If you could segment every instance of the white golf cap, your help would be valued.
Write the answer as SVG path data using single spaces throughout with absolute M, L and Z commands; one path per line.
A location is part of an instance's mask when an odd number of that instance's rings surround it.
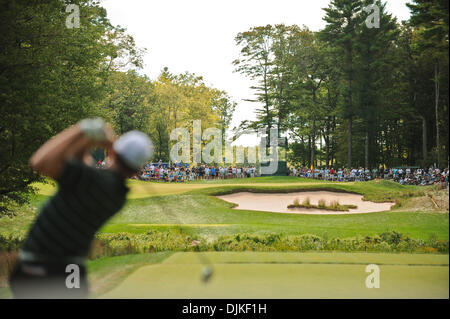
M 131 131 L 124 134 L 118 139 L 114 142 L 113 147 L 114 151 L 116 152 L 129 168 L 135 169 L 137 170 L 143 166 L 146 162 L 152 158 L 154 149 L 151 140 L 145 133 L 138 131 Z

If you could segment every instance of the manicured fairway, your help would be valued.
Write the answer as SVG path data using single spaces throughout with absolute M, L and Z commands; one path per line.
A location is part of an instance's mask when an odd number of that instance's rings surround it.
M 212 265 L 214 273 L 209 282 L 204 284 L 200 279 L 203 266 L 197 253 L 175 253 L 161 263 L 140 267 L 114 289 L 101 296 L 101 298 L 251 298 L 449 298 L 449 255 L 396 254 L 342 253 L 267 253 L 245 252 L 209 252 L 203 254 Z M 380 289 L 367 289 L 365 283 L 368 274 L 365 269 L 368 264 L 377 264 L 380 268 Z
M 203 183 L 199 182 L 191 183 L 172 183 L 172 184 L 161 182 L 151 182 L 129 181 L 128 186 L 131 190 L 127 197 L 130 199 L 143 198 L 155 196 L 177 194 L 183 193 L 196 190 L 200 190 L 209 188 L 213 188 L 224 185 L 229 186 L 240 186 L 279 187 L 309 185 L 321 185 L 324 183 L 305 182 L 301 181 L 296 183 L 287 182 L 283 183 L 248 182 L 244 183 L 245 179 L 243 179 L 232 183 L 220 183 L 217 181 L 212 181 L 210 182 L 206 181 Z
M 128 195 L 128 199 L 144 198 L 148 197 L 183 193 L 191 191 L 217 187 L 222 185 L 231 186 L 237 186 L 241 185 L 246 186 L 293 186 L 297 186 L 305 184 L 310 185 L 318 185 L 326 183 L 321 181 L 291 177 L 261 177 L 259 178 L 233 179 L 223 180 L 205 180 L 181 183 L 148 182 L 133 180 L 128 180 L 127 184 L 130 189 L 130 193 Z M 36 183 L 33 185 L 36 189 L 38 194 L 48 196 L 53 195 L 56 190 L 56 186 L 54 182 L 50 182 L 49 184 L 40 183 Z M 354 183 L 346 183 L 349 185 Z
M 141 233 L 156 230 L 165 231 L 169 230 L 182 231 L 187 234 L 213 240 L 222 235 L 230 235 L 240 233 L 263 234 L 271 233 L 294 234 L 313 234 L 319 236 L 346 238 L 357 236 L 370 236 L 394 230 L 416 239 L 429 240 L 432 236 L 446 241 L 449 237 L 448 213 L 436 211 L 430 199 L 419 192 L 425 192 L 428 188 L 401 185 L 397 183 L 383 181 L 344 183 L 330 183 L 291 177 L 261 177 L 256 178 L 202 181 L 182 183 L 146 182 L 131 180 L 127 181 L 131 191 L 125 207 L 102 228 L 101 232 L 112 233 L 122 232 Z M 241 210 L 234 210 L 232 204 L 219 199 L 213 195 L 250 190 L 256 192 L 287 192 L 313 190 L 344 191 L 362 194 L 367 200 L 383 202 L 400 199 L 400 205 L 389 211 L 377 213 L 366 214 L 323 216 L 286 214 Z M 24 207 L 17 210 L 17 218 L 0 218 L 0 232 L 9 233 L 25 232 L 36 216 L 37 209 L 57 188 L 51 184 L 36 183 L 37 194 L 32 197 L 30 208 Z

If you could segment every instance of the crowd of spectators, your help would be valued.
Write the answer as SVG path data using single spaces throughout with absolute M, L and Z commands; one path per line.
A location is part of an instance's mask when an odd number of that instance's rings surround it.
M 332 168 L 315 169 L 303 168 L 292 168 L 288 169 L 287 175 L 291 176 L 330 181 L 344 182 L 361 181 L 368 181 L 376 179 L 392 180 L 403 185 L 419 185 L 423 186 L 428 185 L 440 184 L 445 187 L 449 187 L 449 168 L 441 169 L 435 167 L 431 167 L 427 169 L 406 167 L 373 169 L 355 168 L 351 169 L 343 168 L 336 169 Z M 147 181 L 183 182 L 187 181 L 206 180 L 256 177 L 260 175 L 258 170 L 253 166 L 244 167 L 236 166 L 224 166 L 200 164 L 192 166 L 186 164 L 176 163 L 169 164 L 160 162 L 156 163 L 148 163 L 132 178 Z M 97 161 L 96 166 L 100 168 L 105 166 L 105 161 Z
M 171 165 L 160 163 L 148 163 L 141 169 L 135 177 L 137 179 L 147 181 L 183 182 L 185 181 L 204 180 L 239 178 L 246 178 L 259 176 L 255 167 L 255 166 L 244 167 L 208 165 L 202 164 L 191 166 L 174 163 Z
M 334 168 L 325 169 L 291 168 L 287 175 L 322 180 L 347 182 L 352 181 L 367 181 L 375 179 L 379 179 L 392 180 L 403 185 L 425 185 L 444 184 L 448 187 L 449 179 L 449 169 L 440 169 L 435 167 L 431 167 L 427 169 L 404 167 L 397 168 L 385 168 L 373 169 L 371 170 L 362 168 L 356 169 L 357 168 L 349 169 L 345 168 L 333 169 Z

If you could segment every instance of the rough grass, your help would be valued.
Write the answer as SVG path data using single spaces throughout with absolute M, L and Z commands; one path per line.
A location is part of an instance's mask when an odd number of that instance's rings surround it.
M 237 211 L 232 209 L 230 203 L 201 195 L 177 195 L 176 198 L 164 197 L 155 202 L 146 199 L 130 204 L 108 224 L 103 227 L 102 232 L 144 232 L 151 230 L 179 229 L 187 234 L 204 236 L 213 239 L 221 235 L 240 233 L 265 234 L 269 233 L 300 234 L 308 233 L 320 236 L 326 234 L 330 237 L 351 237 L 359 235 L 373 235 L 381 232 L 395 230 L 408 235 L 413 238 L 427 240 L 433 233 L 440 239 L 448 239 L 448 214 L 415 212 L 390 212 L 363 214 L 339 215 L 324 215 L 284 214 L 241 210 Z M 187 209 L 191 202 L 195 202 L 195 210 Z M 212 227 L 199 226 L 207 224 Z

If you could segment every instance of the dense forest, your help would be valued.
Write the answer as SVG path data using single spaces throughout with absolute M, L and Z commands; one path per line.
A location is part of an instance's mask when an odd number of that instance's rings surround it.
M 233 63 L 237 71 L 254 80 L 255 101 L 257 106 L 257 121 L 242 121 L 240 128 L 276 127 L 289 137 L 288 161 L 291 165 L 318 166 L 377 167 L 381 165 L 448 165 L 449 136 L 448 131 L 448 0 L 415 0 L 409 5 L 412 14 L 410 21 L 400 22 L 387 12 L 382 2 L 362 0 L 332 0 L 325 10 L 325 28 L 315 33 L 305 26 L 271 25 L 254 27 L 237 35 L 235 41 L 241 53 Z M 111 122 L 119 135 L 134 128 L 150 134 L 155 146 L 155 159 L 169 160 L 170 132 L 177 127 L 192 128 L 192 120 L 202 120 L 202 127 L 218 127 L 224 132 L 228 130 L 236 104 L 225 91 L 206 85 L 202 77 L 191 73 L 174 74 L 164 67 L 157 79 L 150 79 L 142 73 L 145 49 L 139 48 L 124 28 L 112 25 L 100 1 L 88 0 L 0 0 L 0 213 L 5 212 L 10 203 L 22 203 L 33 190 L 30 185 L 41 178 L 29 169 L 28 159 L 35 150 L 47 140 L 65 128 L 86 117 L 100 116 Z M 368 28 L 365 22 L 371 13 L 362 9 L 374 2 L 380 9 L 380 28 Z M 79 27 L 67 28 L 68 4 L 78 4 L 80 16 Z
M 155 157 L 168 161 L 169 153 L 169 135 L 172 129 L 178 127 L 192 127 L 192 120 L 201 120 L 204 128 L 214 126 L 227 130 L 235 105 L 226 92 L 207 86 L 201 76 L 189 73 L 173 74 L 166 68 L 162 70 L 159 77 L 153 81 L 142 73 L 144 49 L 137 47 L 133 38 L 123 28 L 112 25 L 99 1 L 84 0 L 76 1 L 46 0 L 0 0 L 0 210 L 0 214 L 7 211 L 8 204 L 14 202 L 21 204 L 33 190 L 30 184 L 42 178 L 31 171 L 28 161 L 33 152 L 46 141 L 67 127 L 86 117 L 99 116 L 110 122 L 118 135 L 133 129 L 142 130 L 151 136 L 155 147 Z M 69 4 L 77 4 L 79 8 L 79 27 L 68 28 L 66 22 L 70 16 L 66 9 Z
M 313 32 L 306 26 L 271 25 L 256 27 L 238 34 L 235 42 L 241 49 L 241 54 L 234 62 L 237 71 L 254 80 L 255 99 L 251 100 L 259 104 L 257 121 L 242 121 L 241 128 L 276 127 L 288 136 L 290 142 L 288 157 L 290 164 L 311 167 L 373 167 L 408 165 L 427 166 L 435 164 L 440 167 L 448 165 L 449 136 L 448 131 L 448 5 L 448 0 L 416 0 L 407 6 L 411 9 L 411 17 L 409 21 L 400 22 L 386 11 L 385 3 L 379 1 L 357 0 L 332 0 L 325 10 L 325 27 L 318 32 Z M 379 8 L 379 27 L 368 28 L 366 21 L 374 22 L 371 16 L 374 10 L 363 10 L 373 3 Z

